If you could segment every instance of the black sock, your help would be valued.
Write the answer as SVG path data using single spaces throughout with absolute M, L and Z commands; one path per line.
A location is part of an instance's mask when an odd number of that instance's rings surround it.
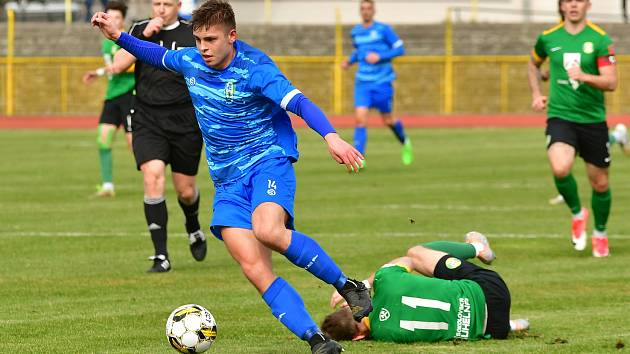
M 168 216 L 166 204 L 164 197 L 152 198 L 145 197 L 144 202 L 144 206 L 145 216 L 155 251 L 155 255 L 159 255 L 162 254 L 168 258 L 167 245 L 167 228 Z
M 185 204 L 182 200 L 178 199 L 179 204 L 181 208 L 184 213 L 186 220 L 186 229 L 189 234 L 197 231 L 201 229 L 198 218 L 200 197 L 199 189 L 196 192 L 196 197 L 195 201 L 191 204 Z
M 309 340 L 308 338 L 308 342 L 311 348 L 312 348 L 316 345 L 321 343 L 325 343 L 327 340 L 327 339 L 323 334 L 322 332 L 316 332 Z

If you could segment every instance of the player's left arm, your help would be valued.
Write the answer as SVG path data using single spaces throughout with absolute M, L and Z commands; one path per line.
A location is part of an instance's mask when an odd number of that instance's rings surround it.
M 305 120 L 309 127 L 321 135 L 327 143 L 331 156 L 340 164 L 345 164 L 349 172 L 358 172 L 363 165 L 364 158 L 361 153 L 339 136 L 321 109 L 298 90 L 296 93 L 289 101 L 285 109 L 301 117 Z
M 385 39 L 389 46 L 389 49 L 383 52 L 376 53 L 379 55 L 379 61 L 387 61 L 392 59 L 396 57 L 404 55 L 405 51 L 404 44 L 402 40 L 391 27 L 387 26 L 385 32 L 384 30 Z
M 599 75 L 584 73 L 579 66 L 575 66 L 567 70 L 568 75 L 570 79 L 577 80 L 603 91 L 613 91 L 617 88 L 618 82 L 618 77 L 615 56 L 612 41 L 606 36 L 603 43 L 597 53 L 597 64 L 599 72 Z
M 317 106 L 301 92 L 293 86 L 270 59 L 268 62 L 259 63 L 254 72 L 252 72 L 250 79 L 250 85 L 257 91 L 286 110 L 300 116 L 307 124 L 312 129 L 325 139 L 328 145 L 329 151 L 332 156 L 338 163 L 346 165 L 349 172 L 357 172 L 362 165 L 363 157 L 353 146 L 341 139 L 326 116 L 318 106 Z

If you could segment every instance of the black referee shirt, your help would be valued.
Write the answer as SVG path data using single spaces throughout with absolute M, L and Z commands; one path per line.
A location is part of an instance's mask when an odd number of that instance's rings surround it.
M 192 102 L 184 79 L 181 75 L 168 71 L 164 71 L 137 60 L 135 66 L 136 92 L 136 99 L 147 105 L 155 106 L 174 105 Z M 140 39 L 155 43 L 168 49 L 176 49 L 186 47 L 195 47 L 195 42 L 190 24 L 184 20 L 180 19 L 172 25 L 163 27 L 160 32 L 148 38 L 142 34 L 150 19 L 134 22 L 129 31 L 130 34 Z

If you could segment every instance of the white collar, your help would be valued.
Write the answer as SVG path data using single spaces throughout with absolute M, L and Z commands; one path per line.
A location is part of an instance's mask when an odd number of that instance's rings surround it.
M 163 27 L 161 30 L 172 30 L 176 28 L 180 25 L 180 23 L 179 18 L 177 21 L 172 24 L 168 26 Z

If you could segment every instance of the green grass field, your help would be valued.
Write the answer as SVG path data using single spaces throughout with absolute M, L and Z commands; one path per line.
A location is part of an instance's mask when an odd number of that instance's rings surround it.
M 299 130 L 302 158 L 296 166 L 299 181 L 296 205 L 298 229 L 317 238 L 349 275 L 362 279 L 382 264 L 404 253 L 409 246 L 437 239 L 460 241 L 467 230 L 486 232 L 499 256 L 492 268 L 501 273 L 512 290 L 512 317 L 529 317 L 532 327 L 527 335 L 503 341 L 401 345 L 372 342 L 344 343 L 347 353 L 492 352 L 611 352 L 624 343 L 630 344 L 630 268 L 630 161 L 615 147 L 612 181 L 614 203 L 609 226 L 612 257 L 594 260 L 589 250 L 579 254 L 571 248 L 569 212 L 564 206 L 549 206 L 547 200 L 555 194 L 544 150 L 542 129 L 450 129 L 410 130 L 416 152 L 416 163 L 408 169 L 400 165 L 398 145 L 388 130 L 371 129 L 367 170 L 359 175 L 349 175 L 331 160 L 322 141 L 313 132 Z M 171 309 L 186 303 L 197 303 L 209 308 L 219 322 L 218 338 L 209 353 L 308 353 L 308 345 L 296 339 L 276 320 L 219 241 L 210 238 L 208 258 L 200 264 L 189 255 L 181 214 L 170 185 L 167 198 L 169 210 L 170 249 L 173 271 L 158 275 L 146 273 L 152 249 L 142 210 L 142 180 L 120 135 L 114 146 L 116 198 L 103 200 L 92 197 L 99 179 L 93 131 L 0 131 L 0 334 L 0 352 L 44 353 L 174 353 L 164 336 L 164 324 Z M 317 322 L 324 318 L 332 289 L 279 256 L 275 258 L 275 270 L 297 288 Z M 202 190 L 202 224 L 210 224 L 212 187 L 203 161 L 198 180 Z M 590 194 L 581 161 L 574 168 L 584 205 L 590 205 Z

